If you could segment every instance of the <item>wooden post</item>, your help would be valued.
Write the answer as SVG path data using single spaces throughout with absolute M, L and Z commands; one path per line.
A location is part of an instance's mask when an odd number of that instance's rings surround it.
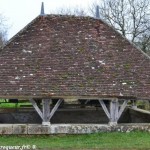
M 43 108 L 43 120 L 42 125 L 50 125 L 50 118 L 49 120 L 50 116 L 50 100 L 48 99 L 44 99 L 42 100 Z
M 137 109 L 136 100 L 132 100 L 132 107 L 133 109 Z
M 109 124 L 112 125 L 117 125 L 118 118 L 119 106 L 118 100 L 113 100 L 111 101 L 110 102 L 110 117 Z

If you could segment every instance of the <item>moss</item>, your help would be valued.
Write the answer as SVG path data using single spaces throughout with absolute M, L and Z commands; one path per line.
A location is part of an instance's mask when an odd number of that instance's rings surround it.
M 65 73 L 61 75 L 60 74 L 61 78 L 66 79 L 67 79 L 69 75 L 66 73 Z
M 116 68 L 120 68 L 120 64 L 116 64 L 115 67 Z
M 120 81 L 120 83 L 126 83 L 126 84 L 131 86 L 136 84 L 134 83 L 136 82 L 129 80 L 122 80 L 124 81 Z
M 117 73 L 113 73 L 112 76 L 113 77 L 115 78 L 119 75 Z
M 106 70 L 102 67 L 101 67 L 96 70 L 99 72 L 104 72 Z
M 113 54 L 109 53 L 107 55 L 108 58 L 112 58 L 113 56 Z
M 84 87 L 84 84 L 80 83 L 82 84 L 79 84 L 79 87 Z
M 78 49 L 80 52 L 84 52 L 85 50 L 85 49 L 81 47 Z
M 124 65 L 124 67 L 127 71 L 128 70 L 131 68 L 131 64 L 128 63 Z

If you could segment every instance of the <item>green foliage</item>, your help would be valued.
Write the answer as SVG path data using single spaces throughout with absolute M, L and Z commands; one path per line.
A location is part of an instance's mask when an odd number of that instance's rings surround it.
M 142 101 L 137 101 L 136 106 L 137 104 L 138 108 L 145 109 L 146 110 L 150 110 L 150 102 L 148 101 L 144 101 L 140 100 Z

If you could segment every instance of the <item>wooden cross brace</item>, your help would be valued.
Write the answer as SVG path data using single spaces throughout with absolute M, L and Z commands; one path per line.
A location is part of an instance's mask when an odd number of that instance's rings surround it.
M 38 114 L 41 118 L 43 121 L 43 123 L 41 124 L 46 125 L 50 125 L 50 119 L 53 117 L 54 113 L 55 113 L 62 102 L 64 100 L 61 99 L 60 98 L 50 112 L 50 100 L 48 99 L 43 99 L 42 102 L 43 106 L 42 104 L 43 108 L 42 107 L 43 111 L 41 111 L 41 110 L 37 105 L 37 104 L 34 99 L 30 99 L 30 101 Z
M 124 100 L 123 105 L 122 103 L 120 107 L 119 105 L 119 101 L 118 100 L 110 101 L 110 107 L 109 111 L 105 104 L 103 100 L 99 100 L 99 102 L 101 105 L 105 113 L 109 120 L 110 125 L 111 124 L 115 124 L 113 125 L 117 124 L 118 121 L 127 105 L 128 101 L 129 100 Z

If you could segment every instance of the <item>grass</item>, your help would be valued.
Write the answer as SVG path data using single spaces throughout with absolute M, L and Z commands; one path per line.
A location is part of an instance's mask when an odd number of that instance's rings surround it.
M 75 150 L 80 149 L 84 150 L 86 149 L 93 150 L 91 149 L 104 150 L 150 150 L 150 133 L 146 132 L 137 132 L 125 133 L 114 132 L 110 133 L 102 133 L 96 134 L 76 135 L 65 135 L 45 136 L 41 135 L 33 136 L 26 136 L 28 135 L 22 136 L 17 136 L 13 135 L 9 136 L 0 136 L 0 146 L 15 146 L 20 145 L 18 146 L 27 145 L 36 145 L 38 149 L 46 149 L 44 150 L 53 149 L 51 150 L 56 149 Z M 0 103 L 0 108 L 15 108 L 17 104 L 9 103 Z M 27 105 L 32 105 L 29 103 L 18 103 L 18 104 L 17 108 L 24 104 Z
M 124 149 L 129 150 L 127 149 L 134 150 L 139 150 L 139 149 L 143 150 L 150 149 L 150 133 L 146 132 L 139 132 L 121 133 L 114 132 L 110 133 L 100 133 L 96 134 L 78 135 L 63 135 L 45 136 L 41 135 L 33 136 L 1 136 L 0 139 L 0 145 L 6 146 L 11 145 L 36 145 L 38 149 L 65 149 L 69 149 L 67 150 L 74 149 L 83 149 L 81 150 L 88 149 L 93 149 L 122 150 Z
M 8 100 L 0 99 L 0 108 L 20 108 L 22 104 L 23 105 L 25 106 L 23 107 L 27 106 L 25 107 L 31 106 L 31 103 L 29 102 L 24 101 L 26 102 L 23 101 L 19 101 L 18 103 L 14 103 L 10 102 L 12 103 L 8 102 Z
M 0 106 L 0 108 L 20 108 L 22 104 L 23 105 L 25 106 L 23 107 L 27 106 L 25 107 L 31 106 L 32 107 L 31 103 L 17 103 L 19 104 L 11 103 L 1 103 Z

